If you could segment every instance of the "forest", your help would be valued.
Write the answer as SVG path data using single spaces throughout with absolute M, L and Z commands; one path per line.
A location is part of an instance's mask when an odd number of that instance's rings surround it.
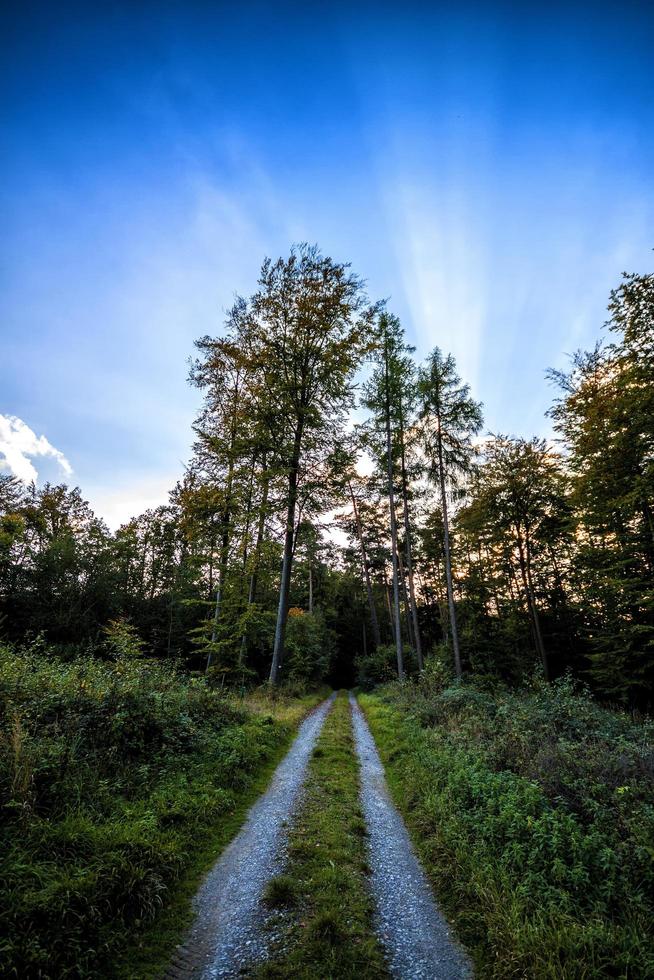
M 0 474 L 0 612 L 3 635 L 9 642 L 46 642 L 65 657 L 82 651 L 103 656 L 108 628 L 135 636 L 147 655 L 207 672 L 214 682 L 231 686 L 277 680 L 366 684 L 420 672 L 426 658 L 436 655 L 459 675 L 494 676 L 513 684 L 539 670 L 550 680 L 570 671 L 607 703 L 643 710 L 651 706 L 654 678 L 654 279 L 628 274 L 610 295 L 608 328 L 592 351 L 575 352 L 567 372 L 551 371 L 553 439 L 485 433 L 482 409 L 448 353 L 437 348 L 419 365 L 396 317 L 367 298 L 362 281 L 346 267 L 303 245 L 285 259 L 264 262 L 256 293 L 235 303 L 220 336 L 199 338 L 189 380 L 203 395 L 192 457 L 165 505 L 136 516 L 112 534 L 93 513 L 78 487 L 24 485 L 7 473 Z
M 529 438 L 485 430 L 483 408 L 444 346 L 420 361 L 388 304 L 369 299 L 362 278 L 312 245 L 298 245 L 284 258 L 263 261 L 254 294 L 236 300 L 219 335 L 198 338 L 188 377 L 201 396 L 191 457 L 164 505 L 135 516 L 113 533 L 93 512 L 79 487 L 26 484 L 0 470 L 0 818 L 10 843 L 3 859 L 6 976 L 158 976 L 189 915 L 188 903 L 201 875 L 239 826 L 305 716 L 331 689 L 356 688 L 388 773 L 390 787 L 440 901 L 483 977 L 647 977 L 654 968 L 651 923 L 654 761 L 650 716 L 654 691 L 654 275 L 625 274 L 609 296 L 607 322 L 592 350 L 572 352 L 567 370 L 543 370 L 553 398 L 542 432 Z M 361 824 L 351 743 L 336 726 L 349 724 L 341 696 L 311 762 L 304 828 L 325 842 L 324 865 L 296 839 L 278 901 L 311 909 L 310 935 L 291 923 L 288 943 L 262 976 L 386 976 L 384 960 L 371 936 L 358 845 L 348 851 L 333 827 Z M 331 845 L 348 888 L 335 887 Z M 347 927 L 336 910 L 348 906 Z

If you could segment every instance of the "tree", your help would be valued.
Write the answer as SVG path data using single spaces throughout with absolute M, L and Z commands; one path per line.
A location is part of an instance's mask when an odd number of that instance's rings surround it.
M 453 587 L 447 492 L 447 484 L 453 485 L 470 471 L 474 453 L 472 438 L 480 432 L 483 422 L 481 406 L 470 397 L 469 386 L 462 383 L 457 373 L 454 359 L 451 354 L 444 357 L 439 348 L 435 348 L 429 356 L 419 375 L 420 413 L 423 448 L 430 462 L 430 474 L 438 481 L 443 519 L 445 564 L 450 625 L 456 674 L 460 678 L 462 671 Z
M 535 557 L 540 541 L 548 532 L 552 516 L 565 511 L 565 489 L 560 456 L 548 447 L 546 442 L 537 438 L 529 440 L 497 436 L 487 442 L 484 452 L 484 464 L 481 471 L 479 493 L 485 500 L 486 509 L 497 529 L 510 537 L 517 556 L 520 577 L 530 618 L 535 649 L 541 660 L 546 679 L 550 678 L 550 666 L 543 638 L 535 579 Z
M 353 376 L 366 346 L 366 338 L 376 311 L 367 301 L 360 278 L 349 272 L 349 267 L 322 255 L 315 246 L 302 245 L 293 249 L 288 259 L 266 260 L 262 268 L 257 293 L 252 297 L 247 325 L 240 338 L 247 357 L 254 400 L 269 406 L 275 429 L 275 452 L 286 481 L 283 553 L 276 627 L 270 677 L 271 685 L 277 682 L 283 655 L 302 464 L 316 446 L 326 449 L 340 434 L 353 399 Z
M 391 549 L 393 599 L 392 618 L 398 675 L 401 682 L 404 677 L 403 651 L 400 612 L 400 591 L 398 537 L 395 489 L 397 460 L 403 456 L 403 446 L 397 437 L 402 431 L 402 396 L 406 389 L 412 370 L 410 355 L 412 348 L 405 344 L 402 327 L 397 317 L 384 312 L 379 317 L 375 355 L 375 367 L 364 389 L 364 404 L 373 414 L 367 429 L 367 443 L 380 471 L 385 471 L 386 489 L 388 500 Z
M 651 586 L 654 570 L 654 275 L 625 275 L 622 284 L 611 293 L 608 326 L 615 340 L 575 354 L 569 372 L 549 371 L 549 376 L 563 392 L 550 411 L 557 431 L 568 450 L 571 502 L 578 526 L 575 565 L 584 602 L 583 625 L 591 650 L 591 676 L 604 695 L 634 703 L 648 703 L 654 681 L 654 601 Z

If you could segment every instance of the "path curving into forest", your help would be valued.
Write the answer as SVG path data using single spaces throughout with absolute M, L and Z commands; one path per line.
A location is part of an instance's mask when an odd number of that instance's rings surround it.
M 356 748 L 361 768 L 361 802 L 368 829 L 369 862 L 371 869 L 371 885 L 377 909 L 377 931 L 385 950 L 391 975 L 398 980 L 462 980 L 473 977 L 472 965 L 464 951 L 452 937 L 448 924 L 438 909 L 425 874 L 418 860 L 402 818 L 389 796 L 382 763 L 365 717 L 354 697 L 350 693 L 350 701 Z
M 334 699 L 334 694 L 311 712 L 302 722 L 291 748 L 276 770 L 269 788 L 252 807 L 240 832 L 223 852 L 205 879 L 194 900 L 195 919 L 183 945 L 179 947 L 166 976 L 167 980 L 209 980 L 237 977 L 245 967 L 252 967 L 266 958 L 269 938 L 265 928 L 267 913 L 262 901 L 265 886 L 283 869 L 287 836 L 286 825 L 295 808 L 305 777 L 310 756 Z

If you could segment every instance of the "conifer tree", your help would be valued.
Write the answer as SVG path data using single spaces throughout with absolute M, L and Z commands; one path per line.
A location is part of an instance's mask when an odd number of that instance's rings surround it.
M 472 438 L 480 432 L 483 422 L 481 406 L 470 397 L 469 386 L 462 383 L 452 355 L 443 356 L 439 348 L 434 348 L 420 374 L 419 381 L 423 446 L 430 464 L 430 473 L 439 486 L 443 519 L 445 564 L 450 625 L 456 674 L 460 678 L 462 669 L 454 596 L 447 491 L 447 484 L 452 484 L 470 471 L 474 453 Z

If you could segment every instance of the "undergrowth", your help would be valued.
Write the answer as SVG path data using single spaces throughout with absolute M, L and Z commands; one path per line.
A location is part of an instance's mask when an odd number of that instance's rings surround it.
M 235 820 L 287 744 L 301 716 L 316 698 L 292 701 L 261 695 L 240 700 L 211 690 L 202 679 L 188 679 L 165 667 L 123 656 L 110 663 L 87 659 L 62 664 L 42 648 L 19 652 L 0 645 L 0 822 L 4 845 L 0 860 L 0 973 L 6 977 L 47 978 L 151 975 L 147 961 L 161 959 L 179 933 L 195 882 L 236 828 Z M 125 947 L 130 947 L 127 964 L 118 962 Z M 154 928 L 172 908 L 164 929 Z
M 360 698 L 387 770 L 391 790 L 406 819 L 439 898 L 477 961 L 479 976 L 498 978 L 537 977 L 552 980 L 619 977 L 635 979 L 654 977 L 654 759 L 651 723 L 635 723 L 628 716 L 601 708 L 565 678 L 551 685 L 538 681 L 523 692 L 485 691 L 469 683 L 446 687 L 433 670 L 418 684 L 392 685 Z
M 373 907 L 367 881 L 366 830 L 359 799 L 358 763 L 355 753 L 349 705 L 346 697 L 341 692 L 327 719 L 310 763 L 301 809 L 290 831 L 288 862 L 283 874 L 270 882 L 266 896 L 269 906 L 282 910 L 282 921 L 286 923 L 280 948 L 273 952 L 271 961 L 258 969 L 255 974 L 258 980 L 293 977 L 302 980 L 380 980 L 388 977 L 382 953 L 372 928 Z

